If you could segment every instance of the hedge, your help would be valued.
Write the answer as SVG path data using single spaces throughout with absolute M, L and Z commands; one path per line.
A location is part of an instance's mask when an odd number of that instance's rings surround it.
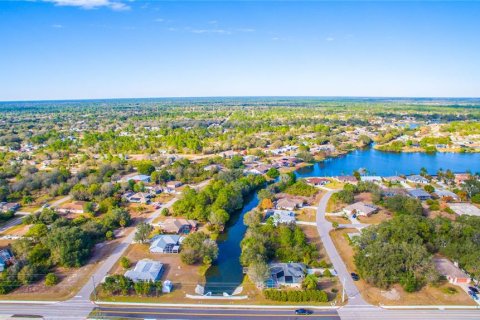
M 304 291 L 296 290 L 283 290 L 271 289 L 267 289 L 263 291 L 263 292 L 266 299 L 277 301 L 288 302 L 286 301 L 293 302 L 328 302 L 328 296 L 326 292 L 322 290 L 302 290 Z

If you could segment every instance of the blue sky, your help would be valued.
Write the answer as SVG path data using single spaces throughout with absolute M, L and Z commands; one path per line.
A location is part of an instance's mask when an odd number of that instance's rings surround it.
M 100 0 L 37 0 L 33 1 L 0 1 L 0 100 L 72 99 L 91 98 L 276 95 L 325 96 L 409 96 L 480 97 L 480 2 L 474 2 L 297 2 L 249 1 L 183 2 Z

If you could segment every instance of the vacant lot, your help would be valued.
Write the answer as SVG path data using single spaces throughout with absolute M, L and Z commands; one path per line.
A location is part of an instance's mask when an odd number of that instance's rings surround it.
M 299 225 L 300 229 L 301 228 L 305 235 L 309 243 L 314 244 L 317 248 L 320 253 L 320 260 L 323 260 L 330 264 L 330 259 L 327 254 L 322 243 L 316 227 L 317 226 Z
M 457 287 L 457 293 L 453 294 L 449 294 L 445 293 L 445 289 L 453 286 L 449 284 L 442 284 L 437 287 L 431 286 L 426 286 L 418 292 L 412 293 L 406 293 L 400 285 L 394 285 L 388 290 L 383 290 L 375 287 L 367 283 L 362 279 L 356 283 L 364 299 L 373 304 L 377 305 L 381 304 L 386 305 L 475 305 L 475 303 L 464 291 Z M 359 232 L 355 229 L 343 229 L 332 231 L 330 234 L 337 249 L 346 265 L 349 272 L 356 272 L 354 261 L 354 251 L 345 237 L 346 233 Z

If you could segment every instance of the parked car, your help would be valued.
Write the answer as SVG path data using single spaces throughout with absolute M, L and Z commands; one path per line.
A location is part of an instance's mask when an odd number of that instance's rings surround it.
M 357 217 L 357 214 L 353 214 L 352 217 L 354 219 L 358 218 Z
M 354 281 L 358 281 L 360 278 L 358 274 L 352 272 L 351 275 L 351 276 Z
M 468 294 L 476 301 L 480 299 L 476 293 L 470 290 L 469 289 Z
M 296 315 L 309 315 L 313 314 L 313 311 L 306 309 L 302 308 L 300 309 L 296 309 L 295 312 Z
M 480 293 L 479 292 L 479 291 L 476 287 L 470 286 L 469 285 L 468 289 L 476 294 Z

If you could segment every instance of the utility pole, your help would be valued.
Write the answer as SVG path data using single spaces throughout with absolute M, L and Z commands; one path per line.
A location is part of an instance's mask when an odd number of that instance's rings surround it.
M 342 303 L 344 303 L 345 297 L 345 276 L 343 280 L 342 293 Z
M 92 274 L 91 280 L 92 278 L 93 287 L 94 301 L 98 300 L 97 299 L 96 287 L 95 284 L 94 277 Z

